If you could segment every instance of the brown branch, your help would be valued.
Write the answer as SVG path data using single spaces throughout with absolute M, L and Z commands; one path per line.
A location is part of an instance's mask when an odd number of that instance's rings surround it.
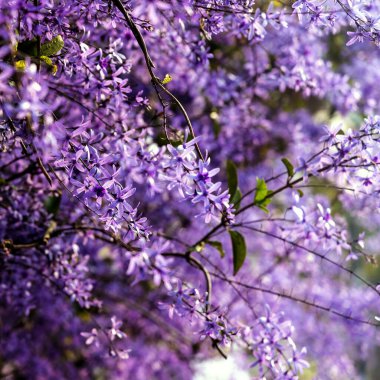
M 352 270 L 347 268 L 331 259 L 324 255 L 318 252 L 312 250 L 297 243 L 290 240 L 284 238 L 268 231 L 266 231 L 253 227 L 241 225 L 241 227 L 257 232 L 289 244 L 295 247 L 305 251 L 321 259 L 326 261 L 334 266 L 338 267 L 341 270 L 351 275 L 357 279 L 371 289 L 378 295 L 380 295 L 380 291 L 376 287 Z
M 356 322 L 373 326 L 380 327 L 380 324 L 366 320 L 354 317 L 343 313 L 326 306 L 321 305 L 314 302 L 309 301 L 305 299 L 298 298 L 284 291 L 278 291 L 261 287 L 260 286 L 247 284 L 240 281 L 227 278 L 227 279 L 216 273 L 210 271 L 210 275 L 211 275 L 222 280 L 224 280 L 231 284 L 235 284 L 242 287 L 252 290 L 261 292 L 288 299 L 295 302 L 304 304 L 308 306 L 313 307 L 320 310 L 331 313 L 342 318 Z
M 196 137 L 191 121 L 184 107 L 177 97 L 173 94 L 167 89 L 159 78 L 154 74 L 153 69 L 155 66 L 149 54 L 144 38 L 139 30 L 136 25 L 131 16 L 124 6 L 120 0 L 112 0 L 113 4 L 117 7 L 124 17 L 141 50 L 143 54 L 146 65 L 154 88 L 163 108 L 165 109 L 165 105 L 163 104 L 162 99 L 157 88 L 158 87 L 168 95 L 175 103 L 180 109 L 184 117 L 193 139 Z M 204 158 L 197 142 L 195 145 L 197 153 L 202 160 L 204 160 Z

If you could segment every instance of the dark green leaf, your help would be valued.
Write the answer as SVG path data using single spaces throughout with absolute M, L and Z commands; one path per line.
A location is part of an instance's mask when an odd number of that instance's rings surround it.
M 19 51 L 30 56 L 36 57 L 37 55 L 37 48 L 38 46 L 36 37 L 35 39 L 23 41 L 18 44 L 17 49 Z
M 286 168 L 287 170 L 288 175 L 289 177 L 293 177 L 294 173 L 294 168 L 290 161 L 286 158 L 282 158 L 281 160 Z
M 218 137 L 222 129 L 220 123 L 218 121 L 214 120 L 213 120 L 212 124 L 213 128 L 213 131 L 216 137 Z
M 243 264 L 245 260 L 246 256 L 246 245 L 244 237 L 239 233 L 240 232 L 230 230 L 229 233 L 231 238 L 233 253 L 233 261 L 234 275 L 236 275 Z
M 232 198 L 235 194 L 237 190 L 238 184 L 238 178 L 237 169 L 235 165 L 232 160 L 227 160 L 227 176 L 229 192 Z
M 47 198 L 44 203 L 45 208 L 49 214 L 51 214 L 56 215 L 59 209 L 61 200 L 61 196 L 59 195 L 52 195 Z
M 240 203 L 242 196 L 242 194 L 239 188 L 239 186 L 236 190 L 235 194 L 232 196 L 231 201 L 230 203 L 235 205 L 234 207 L 237 211 L 240 207 Z
M 226 255 L 225 254 L 222 243 L 221 243 L 217 241 L 206 241 L 206 243 L 218 250 L 219 253 L 222 258 Z
M 64 41 L 61 35 L 58 35 L 50 41 L 41 44 L 40 51 L 40 56 L 49 57 L 58 53 L 64 46 Z M 37 57 L 38 53 L 38 43 L 36 37 L 34 39 L 21 42 L 18 45 L 18 50 L 23 53 L 33 57 Z

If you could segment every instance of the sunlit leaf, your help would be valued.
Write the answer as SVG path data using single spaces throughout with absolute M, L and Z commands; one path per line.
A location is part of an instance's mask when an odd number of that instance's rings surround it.
M 64 46 L 64 42 L 63 38 L 59 35 L 55 37 L 50 41 L 45 43 L 44 42 L 41 46 L 40 52 L 41 56 L 44 56 L 49 57 L 58 53 Z
M 256 191 L 254 201 L 256 204 L 260 204 L 266 197 L 268 193 L 268 190 L 267 185 L 264 179 L 257 178 L 256 183 Z

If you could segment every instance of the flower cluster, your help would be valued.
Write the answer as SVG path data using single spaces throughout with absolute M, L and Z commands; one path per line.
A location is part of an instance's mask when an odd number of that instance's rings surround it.
M 171 290 L 168 294 L 171 303 L 161 304 L 161 309 L 167 309 L 171 319 L 175 315 L 182 317 L 186 317 L 191 323 L 198 326 L 203 326 L 199 333 L 199 338 L 201 341 L 209 337 L 215 345 L 219 343 L 223 346 L 230 346 L 235 337 L 239 335 L 239 330 L 228 322 L 224 314 L 217 311 L 209 311 L 210 305 L 207 293 L 201 295 L 198 289 L 189 287 L 179 281 L 175 289 Z
M 128 359 L 129 355 L 130 349 L 116 348 L 116 344 L 115 340 L 123 340 L 128 336 L 120 329 L 123 323 L 114 316 L 112 316 L 110 320 L 112 325 L 108 328 L 103 329 L 101 328 L 92 328 L 90 332 L 81 332 L 81 336 L 85 339 L 85 344 L 88 346 L 94 345 L 97 348 L 102 344 L 109 346 L 108 349 L 110 356 L 115 357 L 122 359 Z M 100 339 L 103 337 L 105 339 Z
M 343 14 L 349 21 L 356 30 L 347 32 L 349 39 L 346 46 L 350 46 L 358 42 L 362 42 L 365 40 L 374 42 L 378 47 L 380 42 L 380 26 L 378 14 L 379 9 L 377 4 L 371 1 L 354 1 L 348 0 L 337 2 L 338 8 L 333 2 L 328 2 L 321 4 L 315 1 L 303 0 L 293 2 L 292 7 L 302 22 L 306 22 L 310 25 L 321 28 L 334 28 L 342 25 L 342 16 L 338 13 L 343 11 Z
M 217 168 L 209 170 L 210 158 L 202 159 L 198 160 L 194 151 L 196 142 L 200 139 L 196 138 L 182 144 L 176 148 L 170 145 L 167 146 L 169 156 L 164 165 L 164 179 L 169 182 L 168 189 L 172 190 L 177 188 L 180 195 L 185 199 L 190 199 L 192 203 L 203 202 L 203 212 L 197 216 L 203 216 L 207 224 L 213 219 L 219 221 L 221 216 L 226 223 L 230 224 L 234 219 L 232 206 L 229 203 L 230 196 L 227 190 L 222 192 L 221 187 L 221 182 L 213 183 L 213 177 L 221 170 Z M 187 140 L 187 134 L 184 139 Z
M 105 225 L 106 229 L 110 229 L 117 233 L 126 224 L 128 231 L 139 237 L 148 237 L 148 231 L 145 223 L 147 219 L 138 215 L 138 211 L 129 202 L 129 198 L 134 194 L 136 189 L 129 185 L 123 185 L 119 179 L 121 172 L 120 167 L 116 167 L 115 157 L 110 154 L 102 154 L 98 147 L 103 138 L 102 134 L 96 134 L 91 130 L 88 122 L 86 122 L 74 129 L 69 139 L 65 143 L 62 153 L 63 157 L 55 162 L 56 168 L 63 168 L 68 172 L 70 179 L 70 183 L 73 187 L 72 194 L 78 198 L 93 212 L 94 212 Z
M 252 349 L 254 357 L 258 359 L 250 366 L 254 368 L 257 367 L 259 372 L 260 379 L 265 377 L 267 372 L 271 373 L 275 379 L 296 379 L 299 373 L 302 373 L 304 368 L 309 368 L 309 363 L 303 358 L 306 354 L 306 348 L 298 350 L 292 338 L 294 328 L 290 321 L 285 320 L 283 316 L 274 314 L 267 306 L 265 316 L 258 318 L 255 325 L 245 330 L 244 335 Z

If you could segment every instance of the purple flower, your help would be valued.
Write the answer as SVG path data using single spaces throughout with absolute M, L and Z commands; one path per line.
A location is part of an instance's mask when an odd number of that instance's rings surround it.
M 111 327 L 108 331 L 109 338 L 113 341 L 117 338 L 121 339 L 126 337 L 126 334 L 120 330 L 121 325 L 122 327 L 122 322 L 118 320 L 117 319 L 114 315 L 112 318 L 111 316 Z
M 98 333 L 97 329 L 94 328 L 90 331 L 92 332 L 81 332 L 80 335 L 85 338 L 85 343 L 86 345 L 90 345 L 94 344 L 97 348 L 99 346 Z

